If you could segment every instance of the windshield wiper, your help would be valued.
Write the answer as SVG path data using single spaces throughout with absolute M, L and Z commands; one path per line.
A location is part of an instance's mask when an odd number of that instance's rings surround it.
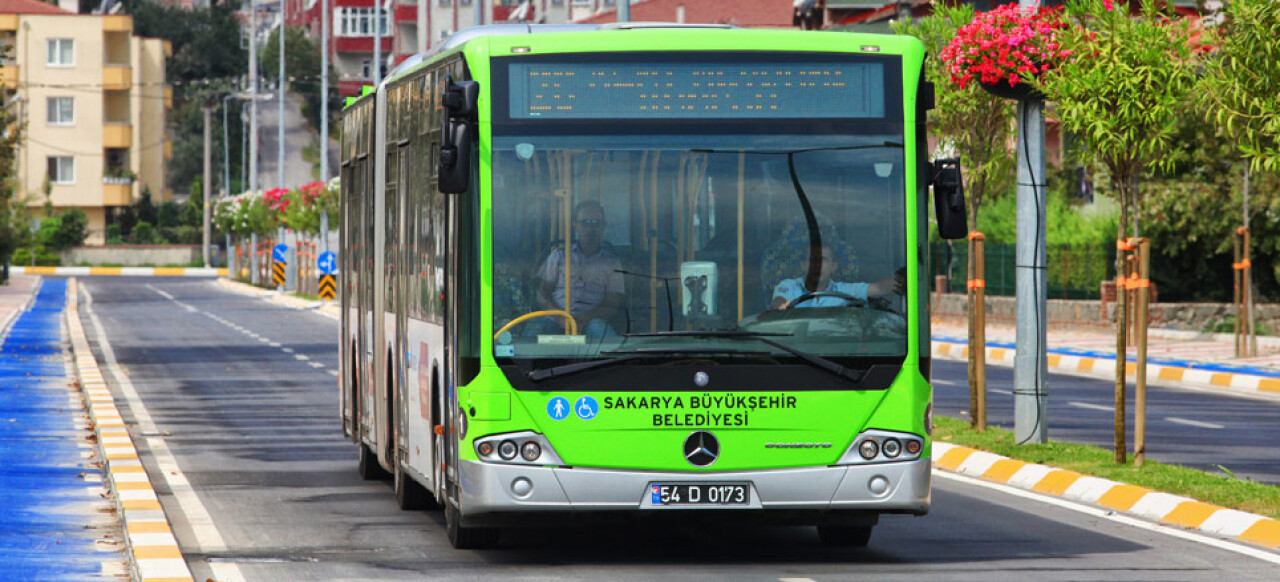
M 599 352 L 614 357 L 562 365 L 528 372 L 528 378 L 532 381 L 536 382 L 550 378 L 570 375 L 590 370 L 637 360 L 675 355 L 723 355 L 756 357 L 773 355 L 771 352 L 756 350 L 742 350 L 730 348 L 693 348 L 662 347 L 658 348 L 639 348 L 631 350 L 615 350 Z
M 578 373 L 594 369 L 623 363 L 640 359 L 642 355 L 631 353 L 620 355 L 611 358 L 561 365 L 543 369 L 534 370 L 528 373 L 528 378 L 532 381 L 536 382 L 550 378 Z
M 742 330 L 723 330 L 719 331 L 684 331 L 650 332 L 627 334 L 623 337 L 692 337 L 742 339 L 755 340 L 788 353 L 813 366 L 854 382 L 859 382 L 865 377 L 866 371 L 851 369 L 830 360 L 786 345 L 769 339 L 771 337 L 779 337 L 792 336 L 792 333 L 768 332 L 754 332 Z

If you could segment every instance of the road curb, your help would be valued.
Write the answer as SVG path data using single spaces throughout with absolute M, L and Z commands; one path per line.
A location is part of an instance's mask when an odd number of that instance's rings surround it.
M 1280 396 L 1280 378 L 1225 371 L 1202 369 L 1159 363 L 1147 363 L 1147 381 L 1152 384 L 1179 384 L 1214 390 L 1224 390 L 1243 394 Z M 1049 368 L 1063 373 L 1114 380 L 1115 376 L 1115 356 L 1097 357 L 1054 352 L 1050 350 L 1046 360 Z M 968 343 L 957 340 L 932 339 L 932 357 L 949 360 L 968 360 Z M 987 346 L 986 357 L 988 363 L 1004 366 L 1013 366 L 1014 348 Z M 1131 378 L 1136 377 L 1136 363 L 1126 362 L 1126 375 Z
M 11 325 L 17 321 L 18 317 L 30 307 L 42 283 L 42 279 L 37 276 L 32 285 L 32 291 L 20 305 L 3 316 L 0 316 L 0 341 L 6 335 Z
M 71 340 L 75 367 L 97 438 L 100 456 L 104 461 L 104 476 L 113 492 L 125 537 L 133 579 L 142 582 L 192 582 L 193 578 L 150 480 L 89 345 L 78 311 L 77 283 L 74 278 L 68 281 L 66 319 Z
M 932 447 L 933 466 L 947 471 L 1104 508 L 1141 518 L 1255 545 L 1273 550 L 1280 549 L 1280 520 L 1212 505 L 1187 498 L 1051 467 L 1017 460 L 987 452 L 934 440 Z
M 183 277 L 227 277 L 228 268 L 194 268 L 172 267 L 51 267 L 39 266 L 31 267 L 13 266 L 12 271 L 19 274 L 40 275 L 75 276 L 160 276 Z
M 340 314 L 340 308 L 336 302 L 330 301 L 313 301 L 297 297 L 293 295 L 276 291 L 263 289 L 253 285 L 233 280 L 226 277 L 219 277 L 216 283 L 234 292 L 250 295 L 256 295 L 269 301 L 299 310 L 313 310 L 327 317 L 337 319 Z

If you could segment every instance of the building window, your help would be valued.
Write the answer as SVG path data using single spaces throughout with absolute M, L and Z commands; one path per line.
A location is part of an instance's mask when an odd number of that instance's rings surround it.
M 59 38 L 47 39 L 47 56 L 46 60 L 47 66 L 64 67 L 74 66 L 74 39 Z
M 374 8 L 348 7 L 337 7 L 334 12 L 334 17 L 336 36 L 343 37 L 370 37 L 375 35 Z M 381 29 L 383 37 L 388 35 L 388 14 L 386 10 L 378 10 L 381 15 Z
M 51 125 L 70 125 L 74 124 L 74 101 L 72 97 L 49 97 L 47 100 L 47 123 Z
M 370 78 L 371 72 L 371 59 L 363 59 L 362 62 L 362 78 L 366 79 Z
M 51 184 L 73 184 L 75 176 L 74 159 L 70 156 L 51 156 L 47 158 L 47 175 Z
M 592 4 L 592 0 L 572 0 L 572 4 L 575 6 L 589 6 Z

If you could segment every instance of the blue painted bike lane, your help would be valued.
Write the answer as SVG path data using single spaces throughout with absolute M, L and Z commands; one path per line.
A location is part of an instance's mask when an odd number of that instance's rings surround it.
M 0 580 L 67 581 L 116 579 L 104 570 L 104 564 L 122 563 L 124 556 L 111 545 L 101 550 L 95 542 L 108 536 L 120 540 L 111 504 L 102 498 L 101 470 L 81 456 L 88 432 L 74 422 L 84 414 L 72 403 L 61 342 L 61 320 L 66 301 L 66 280 L 45 278 L 30 309 L 20 315 L 0 344 Z

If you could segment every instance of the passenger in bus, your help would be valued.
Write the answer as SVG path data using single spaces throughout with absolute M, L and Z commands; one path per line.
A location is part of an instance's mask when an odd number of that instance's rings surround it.
M 840 267 L 831 246 L 824 244 L 821 248 L 822 261 L 820 275 L 816 291 L 827 291 L 841 293 L 865 301 L 870 298 L 883 297 L 895 292 L 901 294 L 905 292 L 905 279 L 901 277 L 891 277 L 872 283 L 855 283 L 832 281 L 832 275 Z M 769 310 L 788 309 L 796 299 L 812 292 L 805 287 L 805 276 L 784 279 L 775 286 Z M 842 298 L 834 296 L 821 296 L 809 299 L 795 306 L 800 308 L 811 307 L 832 307 L 847 306 L 850 302 Z M 801 272 L 807 271 L 809 267 L 808 256 L 801 266 Z
M 598 201 L 588 200 L 579 203 L 575 208 L 573 229 L 578 240 L 573 244 L 570 266 L 571 292 L 572 305 L 569 310 L 577 322 L 580 333 L 592 338 L 601 338 L 617 335 L 612 322 L 624 300 L 624 283 L 619 258 L 603 240 L 606 225 L 604 209 Z M 565 294 L 565 254 L 562 246 L 550 252 L 537 272 L 538 284 L 537 302 L 541 310 L 563 310 Z M 538 318 L 526 327 L 525 335 L 562 333 L 561 322 L 548 318 Z

